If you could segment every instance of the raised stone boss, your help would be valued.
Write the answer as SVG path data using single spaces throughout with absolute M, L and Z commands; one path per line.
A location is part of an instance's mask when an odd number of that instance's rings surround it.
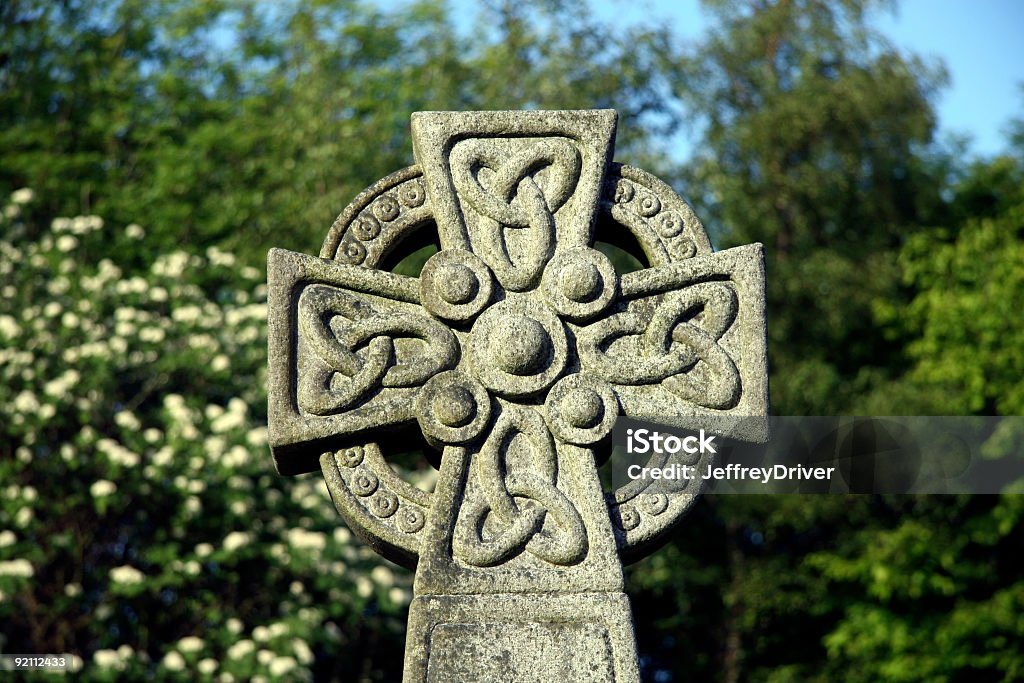
M 600 111 L 420 112 L 411 117 L 415 164 L 378 181 L 352 201 L 330 229 L 319 258 L 277 249 L 269 254 L 269 431 L 274 460 L 282 475 L 322 470 L 338 510 L 351 528 L 387 558 L 416 570 L 407 637 L 404 681 L 639 681 L 630 607 L 624 592 L 622 562 L 636 559 L 683 516 L 699 491 L 662 492 L 643 481 L 605 493 L 594 455 L 603 451 L 617 416 L 705 419 L 768 414 L 763 248 L 757 244 L 715 253 L 691 207 L 661 181 L 641 170 L 612 162 L 616 112 Z M 426 494 L 391 470 L 378 442 L 401 426 L 413 429 L 442 454 L 436 490 Z M 377 269 L 402 242 L 427 236 L 441 246 L 416 279 Z M 595 238 L 636 251 L 650 267 L 621 276 L 594 245 Z

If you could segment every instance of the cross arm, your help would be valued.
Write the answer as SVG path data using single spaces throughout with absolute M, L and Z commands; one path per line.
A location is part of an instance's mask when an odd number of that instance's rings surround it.
M 296 474 L 320 469 L 319 456 L 335 444 L 373 437 L 388 428 L 415 420 L 414 398 L 424 382 L 438 372 L 455 365 L 458 353 L 455 335 L 420 309 L 420 287 L 417 279 L 336 262 L 274 248 L 268 255 L 269 363 L 269 439 L 276 466 L 281 473 Z

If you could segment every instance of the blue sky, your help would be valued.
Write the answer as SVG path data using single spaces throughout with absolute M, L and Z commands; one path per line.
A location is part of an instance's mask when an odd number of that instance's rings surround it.
M 898 45 L 923 55 L 938 56 L 944 60 L 951 76 L 951 84 L 938 103 L 943 130 L 970 134 L 973 139 L 972 151 L 985 155 L 997 153 L 1005 148 L 1005 127 L 1012 118 L 1024 118 L 1024 3 L 1019 0 L 910 0 L 903 3 L 896 16 L 884 16 L 877 25 Z
M 1024 118 L 1024 10 L 1024 0 L 905 0 L 898 3 L 895 12 L 881 11 L 876 14 L 874 24 L 899 49 L 944 62 L 950 76 L 950 84 L 937 101 L 941 136 L 953 133 L 970 136 L 972 142 L 969 148 L 974 154 L 991 155 L 1005 150 L 1005 128 L 1012 118 Z M 671 22 L 673 29 L 685 39 L 698 40 L 708 25 L 697 0 L 594 0 L 595 11 L 603 18 L 628 23 L 656 20 Z

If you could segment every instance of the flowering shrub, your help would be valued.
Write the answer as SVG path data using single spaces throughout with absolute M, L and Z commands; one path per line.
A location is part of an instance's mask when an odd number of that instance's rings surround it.
M 41 226 L 33 218 L 31 190 L 18 190 L 5 205 L 0 221 L 0 647 L 5 652 L 73 654 L 84 679 L 308 680 L 316 672 L 330 677 L 395 678 L 402 662 L 381 662 L 380 648 L 401 649 L 402 608 L 410 597 L 408 573 L 395 574 L 343 527 L 319 474 L 287 479 L 274 473 L 265 440 L 266 290 L 260 270 L 238 265 L 231 254 L 211 248 L 202 253 L 149 253 L 143 226 L 110 226 L 97 216 L 63 217 Z

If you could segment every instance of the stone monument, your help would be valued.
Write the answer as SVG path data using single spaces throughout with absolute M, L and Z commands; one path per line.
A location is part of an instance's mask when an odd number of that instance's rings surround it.
M 269 428 L 273 457 L 282 475 L 322 470 L 337 507 L 350 527 L 385 557 L 416 570 L 407 634 L 404 681 L 639 681 L 630 605 L 624 592 L 622 562 L 638 558 L 676 523 L 698 495 L 697 489 L 671 495 L 632 485 L 606 493 L 599 478 L 598 461 L 618 416 L 649 417 L 764 416 L 768 410 L 762 245 L 715 252 L 693 210 L 665 184 L 644 171 L 612 162 L 617 114 L 601 111 L 421 112 L 411 118 L 416 164 L 382 179 L 360 194 L 331 227 L 318 258 L 277 249 L 269 253 Z M 404 481 L 386 462 L 387 443 L 420 436 L 440 453 L 437 486 L 429 494 Z M 417 279 L 378 269 L 401 242 L 425 237 L 440 244 Z M 594 238 L 634 248 L 649 267 L 620 276 Z

